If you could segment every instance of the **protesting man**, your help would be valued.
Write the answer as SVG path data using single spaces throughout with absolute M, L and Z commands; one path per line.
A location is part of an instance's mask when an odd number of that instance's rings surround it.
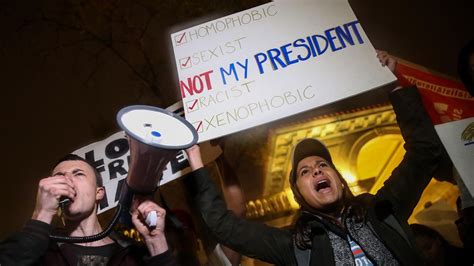
M 60 199 L 69 198 L 70 204 L 62 208 L 62 215 L 65 222 L 65 231 L 67 236 L 74 237 L 80 237 L 98 234 L 102 231 L 97 215 L 98 204 L 105 194 L 100 175 L 92 165 L 77 155 L 68 155 L 59 161 L 54 168 L 52 176 L 42 179 L 39 183 L 35 208 L 31 219 L 27 222 L 22 231 L 12 236 L 0 244 L 0 265 L 140 265 L 144 263 L 156 265 L 175 265 L 174 261 L 169 250 L 164 233 L 165 217 L 165 211 L 152 201 L 148 200 L 135 200 L 132 207 L 132 222 L 143 238 L 146 248 L 120 240 L 115 240 L 110 237 L 106 237 L 96 241 L 80 244 L 58 243 L 50 239 L 50 234 L 53 229 L 51 223 L 58 210 Z M 157 211 L 157 225 L 155 229 L 148 228 L 144 222 L 145 218 L 150 211 Z

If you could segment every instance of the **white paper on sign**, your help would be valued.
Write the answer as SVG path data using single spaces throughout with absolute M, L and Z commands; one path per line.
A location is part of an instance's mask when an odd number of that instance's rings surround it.
M 454 165 L 462 178 L 471 195 L 474 195 L 474 121 L 474 117 L 436 125 L 435 128 Z
M 179 87 L 183 101 L 185 116 L 197 129 L 200 141 L 205 141 L 289 116 L 382 86 L 395 80 L 393 74 L 386 68 L 381 67 L 374 49 L 346 0 L 315 0 L 311 1 L 279 1 L 266 4 L 193 27 L 171 35 L 179 79 Z

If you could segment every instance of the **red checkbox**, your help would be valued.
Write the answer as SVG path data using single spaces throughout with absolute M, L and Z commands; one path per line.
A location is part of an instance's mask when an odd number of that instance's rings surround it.
M 189 110 L 194 111 L 192 110 L 196 110 L 198 109 L 197 106 L 198 101 L 197 99 L 193 101 L 189 101 L 192 103 L 187 105 Z
M 176 46 L 182 45 L 183 44 L 187 42 L 186 33 L 187 32 L 185 32 L 181 34 L 177 34 L 175 37 Z
M 202 123 L 203 125 L 203 121 L 200 121 L 194 124 L 198 125 L 196 126 L 196 130 L 198 133 L 202 133 L 203 128 Z M 201 132 L 200 130 L 201 128 Z
M 179 60 L 181 70 L 182 69 L 190 68 L 192 66 L 191 57 L 184 57 Z

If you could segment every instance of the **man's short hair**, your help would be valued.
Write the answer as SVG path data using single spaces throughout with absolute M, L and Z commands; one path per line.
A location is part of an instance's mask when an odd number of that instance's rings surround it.
M 97 170 L 92 164 L 92 163 L 85 159 L 75 154 L 68 154 L 57 161 L 57 163 L 52 167 L 54 168 L 61 163 L 65 161 L 80 161 L 84 162 L 90 166 L 93 170 L 95 175 L 97 187 L 103 187 L 103 182 L 102 178 L 100 174 Z

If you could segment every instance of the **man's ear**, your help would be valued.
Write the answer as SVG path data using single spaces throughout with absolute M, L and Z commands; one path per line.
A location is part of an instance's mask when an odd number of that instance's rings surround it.
M 96 201 L 98 201 L 102 200 L 105 194 L 105 189 L 102 185 L 102 187 L 97 187 L 96 192 Z

